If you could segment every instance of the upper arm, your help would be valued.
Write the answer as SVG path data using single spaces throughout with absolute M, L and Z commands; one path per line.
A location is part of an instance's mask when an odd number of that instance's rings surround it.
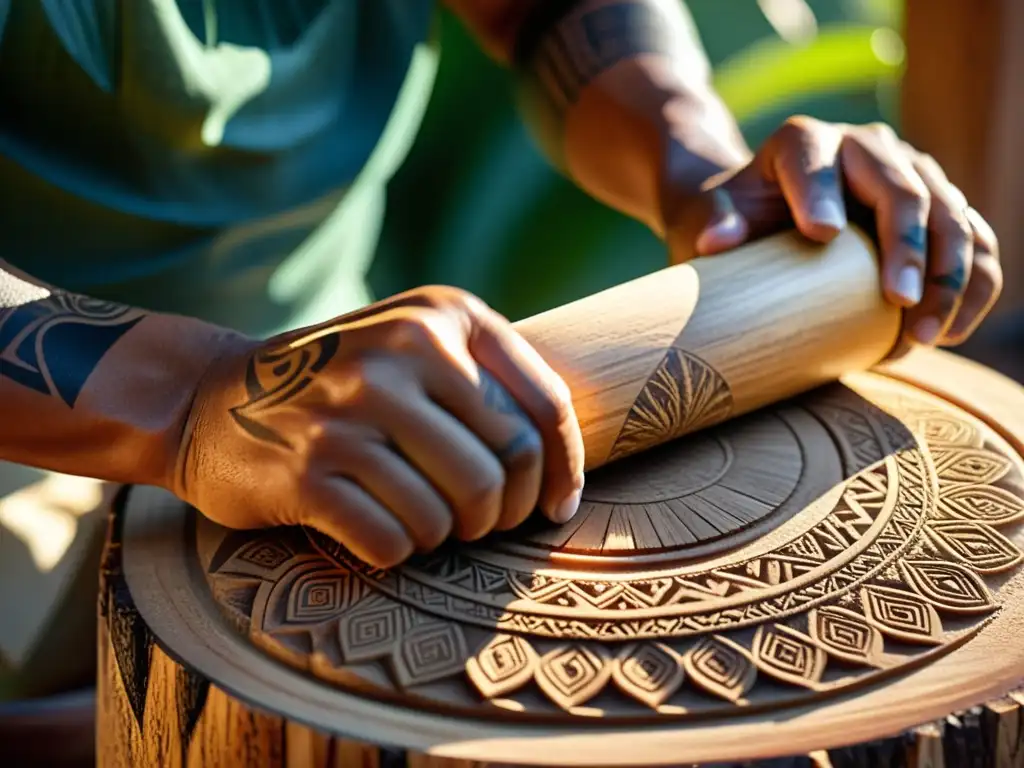
M 596 9 L 608 3 L 603 0 L 494 0 L 442 0 L 444 5 L 461 20 L 485 51 L 493 58 L 506 65 L 511 63 L 519 34 L 524 24 L 542 4 L 554 5 L 566 11 L 579 6 L 584 13 L 588 9 Z M 677 54 L 685 61 L 688 76 L 706 81 L 710 70 L 700 37 L 686 3 L 682 0 L 627 0 L 628 4 L 644 6 L 664 16 L 667 29 L 673 30 L 678 44 Z
M 515 45 L 517 34 L 522 23 L 539 0 L 443 0 L 444 5 L 461 20 L 489 55 L 504 64 L 510 63 Z

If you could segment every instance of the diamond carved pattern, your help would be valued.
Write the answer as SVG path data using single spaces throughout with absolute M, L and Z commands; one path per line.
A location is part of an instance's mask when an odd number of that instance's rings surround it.
M 466 661 L 466 671 L 470 680 L 485 699 L 494 699 L 512 692 L 523 686 L 533 678 L 540 660 L 530 643 L 520 636 L 512 635 L 496 635 L 477 655 Z
M 644 643 L 637 645 L 629 645 L 622 649 L 615 661 L 612 670 L 612 677 L 619 689 L 654 709 L 665 703 L 683 684 L 685 676 L 682 657 L 672 649 L 661 643 Z
M 912 643 L 937 644 L 942 643 L 942 627 L 940 618 L 932 605 L 922 600 L 915 594 L 879 586 L 872 586 L 862 589 L 861 596 L 868 620 L 884 633 L 897 639 Z
M 684 666 L 691 679 L 699 686 L 717 696 L 737 704 L 745 703 L 744 697 L 752 688 L 758 674 L 750 653 L 740 645 L 724 637 L 712 636 L 702 639 L 684 658 Z
M 883 650 L 883 636 L 877 628 L 870 625 L 860 613 L 837 606 L 829 606 L 810 611 L 808 618 L 809 629 L 811 638 L 826 648 L 831 655 L 848 662 L 870 666 L 877 665 L 879 657 Z
M 566 711 L 585 703 L 599 693 L 611 675 L 610 658 L 603 647 L 595 645 L 589 646 L 575 644 L 556 649 L 543 656 L 536 670 L 535 679 L 541 690 L 557 705 Z
M 828 659 L 824 650 L 807 637 L 786 625 L 758 626 L 753 643 L 753 654 L 755 662 L 760 669 L 782 681 L 814 689 L 818 687 Z
M 456 674 L 463 669 L 467 655 L 465 640 L 461 627 L 447 622 L 435 621 L 416 627 L 402 636 L 398 650 L 392 654 L 392 667 L 400 687 L 408 688 L 433 682 Z
M 984 574 L 997 573 L 1012 569 L 1024 561 L 1024 554 L 1008 539 L 991 527 L 972 521 L 935 521 L 930 524 L 926 530 L 941 549 L 958 559 L 975 571 Z
M 387 572 L 364 567 L 336 544 L 313 537 L 258 533 L 237 536 L 212 558 L 207 578 L 221 586 L 211 592 L 243 622 L 252 618 L 258 644 L 288 663 L 302 663 L 303 648 L 314 648 L 313 674 L 340 686 L 374 668 L 365 680 L 418 707 L 436 697 L 445 708 L 494 717 L 499 708 L 541 718 L 680 718 L 737 713 L 748 706 L 804 704 L 938 657 L 968 641 L 1000 607 L 1000 586 L 1024 561 L 1011 525 L 1024 522 L 1020 466 L 979 423 L 920 405 L 913 394 L 893 401 L 899 422 L 840 394 L 824 392 L 821 403 L 802 412 L 828 428 L 847 474 L 833 495 L 816 497 L 831 508 L 786 520 L 793 533 L 750 556 L 678 557 L 675 549 L 684 540 L 722 534 L 707 523 L 716 515 L 746 515 L 750 503 L 765 506 L 769 514 L 790 492 L 773 462 L 783 461 L 762 433 L 740 475 L 706 473 L 708 482 L 679 509 L 653 509 L 638 517 L 624 507 L 594 512 L 567 528 L 544 528 L 545 553 L 520 542 L 495 550 L 488 541 L 438 551 Z M 655 398 L 695 397 L 713 421 L 720 402 L 700 395 L 707 380 L 695 367 L 677 389 L 661 370 L 621 436 L 625 454 L 646 429 L 668 437 L 690 416 Z M 608 535 L 654 553 L 638 568 L 621 559 L 603 568 Z M 578 569 L 569 542 L 587 552 L 586 567 Z M 714 431 L 726 458 L 736 449 Z M 797 457 L 814 448 L 798 441 Z M 744 499 L 764 487 L 767 497 Z M 672 516 L 661 527 L 652 515 Z

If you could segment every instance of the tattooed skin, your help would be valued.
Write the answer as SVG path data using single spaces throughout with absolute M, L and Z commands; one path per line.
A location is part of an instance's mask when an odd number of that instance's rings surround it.
M 516 418 L 521 423 L 514 437 L 498 453 L 498 458 L 505 461 L 515 457 L 519 453 L 527 449 L 532 449 L 540 446 L 540 439 L 530 419 L 518 403 L 507 391 L 504 387 L 485 371 L 481 370 L 480 375 L 480 388 L 484 398 L 485 405 L 488 409 L 498 413 Z
M 937 275 L 930 278 L 931 283 L 940 287 L 959 293 L 964 289 L 966 278 L 966 270 L 964 264 L 960 262 L 954 270 L 946 274 Z
M 524 39 L 517 54 L 522 66 L 532 69 L 548 94 L 560 107 L 565 108 L 575 102 L 581 90 L 592 80 L 621 61 L 645 54 L 670 54 L 679 46 L 671 31 L 671 26 L 659 11 L 644 3 L 625 2 L 594 8 L 580 15 L 573 13 L 571 3 L 560 20 L 545 19 L 549 25 L 541 30 L 525 30 Z
M 114 303 L 71 294 L 51 294 L 14 307 L 0 308 L 0 376 L 45 395 L 58 398 L 70 407 L 74 406 L 86 382 L 101 360 L 116 342 L 144 317 L 142 311 Z
M 905 245 L 919 252 L 925 252 L 927 244 L 927 231 L 925 227 L 921 225 L 915 225 L 900 235 L 900 241 Z
M 293 447 L 285 438 L 261 422 L 261 416 L 292 400 L 308 387 L 335 355 L 339 346 L 339 335 L 329 334 L 294 347 L 286 347 L 260 351 L 251 358 L 246 373 L 246 387 L 248 400 L 230 411 L 236 423 L 253 438 L 289 449 Z

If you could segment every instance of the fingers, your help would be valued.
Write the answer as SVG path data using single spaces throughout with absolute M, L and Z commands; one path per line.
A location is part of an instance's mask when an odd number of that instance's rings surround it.
M 948 345 L 960 344 L 973 333 L 995 304 L 1002 292 L 1003 278 L 999 257 L 998 241 L 991 227 L 975 209 L 969 207 L 965 212 L 973 234 L 973 261 L 968 282 L 963 294 L 955 319 L 945 334 L 944 343 Z
M 843 136 L 839 127 L 808 118 L 791 118 L 772 138 L 759 158 L 765 178 L 778 184 L 791 212 L 797 228 L 803 235 L 814 241 L 823 243 L 830 242 L 847 224 L 839 165 L 839 152 Z
M 414 543 L 402 523 L 369 494 L 350 480 L 338 477 L 319 478 L 303 495 L 300 522 L 345 545 L 356 557 L 378 568 L 389 568 L 407 559 L 414 552 Z
M 487 370 L 480 370 L 478 384 L 466 380 L 438 382 L 427 390 L 488 446 L 503 465 L 506 475 L 502 511 L 495 525 L 496 530 L 508 530 L 522 523 L 532 512 L 539 500 L 544 476 L 544 458 L 543 441 L 538 429 L 523 409 L 500 383 Z
M 444 355 L 449 351 L 442 349 L 423 355 L 420 374 L 427 394 L 471 431 L 493 453 L 505 470 L 505 480 L 501 512 L 494 526 L 497 530 L 507 530 L 521 524 L 538 505 L 544 474 L 544 455 L 543 440 L 538 429 L 524 410 L 490 372 L 473 365 L 474 372 L 464 372 L 460 366 L 445 365 L 443 360 L 435 359 L 435 354 Z
M 905 308 L 914 307 L 922 301 L 928 244 L 927 236 L 931 202 L 929 191 L 888 127 L 874 126 L 849 132 L 845 137 L 840 152 L 845 180 L 856 197 L 875 211 L 881 249 L 883 290 L 889 302 Z
M 839 166 L 839 152 L 843 134 L 839 127 L 804 117 L 795 117 L 787 121 L 760 150 L 750 164 L 734 173 L 721 175 L 707 183 L 711 211 L 707 225 L 697 238 L 695 248 L 697 255 L 708 256 L 737 247 L 749 239 L 767 235 L 794 224 L 802 234 L 814 241 L 826 243 L 836 236 L 847 224 Z
M 582 436 L 567 385 L 513 328 L 507 320 L 480 303 L 470 308 L 475 321 L 469 341 L 469 350 L 474 357 L 515 400 L 536 426 L 543 443 L 544 474 L 540 505 L 547 517 L 557 523 L 564 523 L 574 515 L 579 506 L 583 483 L 584 452 Z
M 347 479 L 364 490 L 401 522 L 417 551 L 430 551 L 442 544 L 453 531 L 453 515 L 448 503 L 435 488 L 432 483 L 391 446 L 381 440 L 360 440 L 351 430 L 336 426 L 325 442 L 326 449 L 321 457 L 324 465 L 324 475 L 336 474 Z
M 385 383 L 399 375 L 391 368 L 366 375 L 373 380 L 381 379 L 381 385 L 373 397 L 374 406 L 366 410 L 412 466 L 425 477 L 447 502 L 452 512 L 454 535 L 463 540 L 479 539 L 494 529 L 501 517 L 506 479 L 504 468 L 491 450 L 461 422 L 430 399 L 425 392 L 412 389 L 402 391 Z
M 720 253 L 738 247 L 750 237 L 749 225 L 745 217 L 739 213 L 728 187 L 724 185 L 709 190 L 710 212 L 706 226 L 697 237 L 695 249 L 698 256 L 708 256 Z
M 974 240 L 972 228 L 966 213 L 967 203 L 961 192 L 950 184 L 944 173 L 933 160 L 906 148 L 906 153 L 912 158 L 915 169 L 928 188 L 931 200 L 928 224 L 929 244 L 923 298 L 919 304 L 907 311 L 904 324 L 911 341 L 925 345 L 933 345 L 943 341 L 961 306 L 963 297 L 971 276 L 974 253 Z
M 538 504 L 544 475 L 544 439 L 533 419 L 497 379 L 474 360 L 467 347 L 470 327 L 478 321 L 453 314 L 419 310 L 413 316 L 416 322 L 404 330 L 401 354 L 410 361 L 427 395 L 462 424 L 488 448 L 501 464 L 506 474 L 501 512 L 493 526 L 499 530 L 512 528 L 525 520 Z M 476 525 L 470 525 L 474 537 L 487 533 L 490 529 L 477 532 Z
M 450 532 L 465 540 L 478 539 L 494 530 L 518 526 L 539 503 L 550 519 L 566 522 L 578 508 L 583 481 L 583 440 L 566 385 L 506 320 L 474 298 L 454 289 L 424 289 L 395 298 L 372 312 L 354 313 L 316 331 L 343 335 L 345 355 L 332 363 L 314 397 L 304 403 L 326 420 L 328 437 L 300 432 L 296 444 L 311 446 L 322 468 L 317 472 L 343 478 L 392 516 L 416 549 L 432 549 Z M 387 438 L 374 441 L 362 433 L 340 437 L 353 424 Z M 370 503 L 361 498 L 359 509 L 365 511 Z
M 987 223 L 969 207 L 962 193 L 951 184 L 935 161 L 901 142 L 891 128 L 882 124 L 851 126 L 825 123 L 806 117 L 793 117 L 777 130 L 746 166 L 707 180 L 695 219 L 709 222 L 696 238 L 696 255 L 709 255 L 735 248 L 744 242 L 793 225 L 807 238 L 824 243 L 832 239 L 847 223 L 843 192 L 847 189 L 873 212 L 881 254 L 882 287 L 887 301 L 906 310 L 902 344 L 958 344 L 967 338 L 991 309 L 1003 286 L 996 239 Z M 669 233 L 669 245 L 683 253 L 687 250 L 680 234 Z

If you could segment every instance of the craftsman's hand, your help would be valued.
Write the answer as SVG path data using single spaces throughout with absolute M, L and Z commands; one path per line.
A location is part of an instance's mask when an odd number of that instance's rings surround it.
M 669 227 L 669 244 L 682 258 L 714 254 L 793 225 L 808 238 L 825 243 L 847 224 L 844 188 L 875 214 L 881 250 L 883 289 L 889 301 L 906 309 L 905 343 L 956 345 L 968 337 L 991 308 L 1001 291 L 1002 277 L 995 234 L 933 160 L 900 141 L 890 127 L 880 124 L 857 126 L 824 123 L 804 116 L 787 120 L 745 166 L 712 179 L 705 185 L 704 210 L 686 226 Z
M 215 364 L 201 384 L 182 445 L 177 492 L 214 521 L 235 529 L 301 523 L 330 535 L 373 566 L 391 567 L 417 550 L 431 550 L 452 534 L 466 541 L 520 524 L 538 504 L 554 522 L 564 522 L 575 513 L 583 480 L 583 442 L 566 385 L 504 319 L 473 297 L 450 287 L 415 290 L 320 326 L 289 334 Z

